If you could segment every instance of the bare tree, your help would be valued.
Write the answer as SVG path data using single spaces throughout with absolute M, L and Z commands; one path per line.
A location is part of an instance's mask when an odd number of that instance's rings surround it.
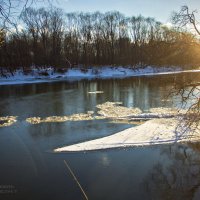
M 42 1 L 39 0 L 0 0 L 0 24 L 1 28 L 8 28 L 8 26 L 13 25 L 15 25 L 15 20 L 17 16 L 27 8 L 34 4 L 38 4 L 37 3 Z M 52 1 L 50 0 L 43 0 L 44 2 L 47 1 L 49 3 Z
M 63 12 L 61 9 L 53 8 L 50 11 L 50 24 L 49 28 L 50 36 L 50 40 L 52 44 L 51 47 L 51 55 L 52 59 L 51 63 L 52 63 L 55 65 L 59 63 L 59 60 L 61 60 L 62 49 L 62 45 L 63 31 L 64 33 L 63 26 Z
M 193 81 L 196 79 L 193 79 L 190 83 L 186 83 L 178 84 L 178 86 L 176 86 L 177 91 L 176 94 L 181 96 L 183 105 L 188 104 L 189 104 L 187 113 L 185 117 L 185 121 L 187 126 L 191 126 L 196 125 L 193 127 L 197 128 L 199 124 L 200 120 L 200 82 L 198 81 Z M 188 6 L 182 6 L 179 12 L 174 12 L 172 15 L 172 22 L 176 25 L 181 28 L 187 28 L 187 26 L 192 26 L 196 32 L 200 37 L 200 31 L 198 27 L 199 23 L 197 19 L 198 18 L 197 14 L 198 16 L 197 10 L 190 11 Z M 194 56 L 198 56 L 198 53 L 197 55 Z M 193 45 L 195 44 L 190 44 Z
M 186 109 L 187 111 L 183 118 L 183 121 L 180 122 L 180 126 L 184 127 L 184 129 L 183 131 L 187 130 L 188 128 L 192 131 L 195 129 L 199 129 L 200 115 L 200 82 L 198 81 L 200 77 L 198 73 L 195 77 L 195 75 L 193 75 L 192 80 L 186 82 L 184 79 L 180 82 L 175 84 L 173 95 L 180 96 L 181 104 L 182 104 L 182 108 Z
M 190 11 L 188 6 L 184 5 L 186 6 L 182 6 L 179 12 L 175 12 L 173 13 L 171 19 L 172 17 L 172 22 L 176 25 L 178 25 L 180 27 L 186 27 L 188 25 L 192 25 L 192 26 L 198 35 L 200 35 L 200 29 L 198 27 L 199 23 L 197 18 L 197 14 L 198 14 L 197 10 Z
M 186 65 L 189 63 L 197 66 L 200 62 L 200 57 L 198 54 L 200 47 L 199 41 L 191 34 L 174 29 L 165 27 L 159 22 L 152 18 L 146 18 L 142 16 L 134 17 L 129 18 L 118 12 L 97 13 L 69 13 L 65 14 L 60 10 L 56 8 L 32 8 L 30 7 L 23 10 L 20 16 L 20 21 L 23 25 L 22 31 L 11 31 L 5 36 L 5 31 L 0 31 L 0 39 L 1 43 L 0 54 L 0 66 L 6 67 L 29 66 L 34 63 L 37 66 L 42 66 L 49 65 L 57 67 L 67 63 L 68 66 L 81 65 L 130 65 L 137 66 L 154 65 L 158 66 L 163 65 Z

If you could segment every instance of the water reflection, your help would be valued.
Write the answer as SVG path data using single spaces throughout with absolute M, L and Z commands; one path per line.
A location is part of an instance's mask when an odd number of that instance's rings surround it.
M 176 145 L 168 146 L 161 149 L 161 154 L 168 156 L 168 162 L 157 162 L 153 167 L 144 180 L 142 185 L 146 185 L 146 190 L 149 194 L 152 199 L 192 199 L 200 199 L 200 163 L 199 144 L 181 145 Z
M 103 152 L 100 158 L 100 161 L 99 161 L 101 165 L 103 165 L 105 167 L 109 167 L 110 163 L 111 163 L 110 159 L 108 155 L 104 153 Z
M 122 102 L 125 107 L 137 107 L 143 110 L 146 110 L 152 107 L 158 107 L 163 106 L 162 98 L 163 100 L 170 87 L 171 89 L 170 83 L 167 85 L 162 82 L 162 78 L 158 88 L 158 84 L 155 80 L 142 78 L 131 78 L 133 79 L 117 80 L 101 80 L 85 81 L 69 83 L 65 82 L 47 83 L 40 84 L 0 86 L 1 96 L 0 107 L 1 105 L 0 115 L 12 115 L 21 116 L 25 118 L 32 116 L 38 116 L 42 117 L 49 116 L 55 116 L 70 115 L 76 113 L 83 113 L 89 110 L 95 110 L 95 105 L 109 101 L 115 102 L 119 101 Z M 88 91 L 104 91 L 104 93 L 99 95 L 94 95 L 88 94 Z M 172 102 L 167 102 L 166 106 L 172 105 Z M 20 107 L 27 112 L 23 112 L 18 109 Z

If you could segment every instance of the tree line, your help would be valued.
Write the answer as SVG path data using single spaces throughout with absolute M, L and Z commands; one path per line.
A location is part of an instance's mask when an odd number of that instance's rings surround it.
M 141 16 L 126 17 L 118 11 L 102 13 L 98 12 L 92 13 L 64 13 L 61 9 L 55 8 L 40 8 L 38 9 L 29 7 L 22 12 L 19 18 L 19 24 L 23 24 L 21 28 L 16 25 L 14 30 L 1 29 L 0 34 L 0 67 L 6 67 L 12 69 L 19 67 L 42 66 L 66 67 L 104 65 L 125 65 L 138 66 L 153 65 L 157 66 L 168 65 L 194 66 L 200 64 L 200 42 L 192 33 L 173 27 L 168 27 L 157 21 L 153 18 L 148 18 Z

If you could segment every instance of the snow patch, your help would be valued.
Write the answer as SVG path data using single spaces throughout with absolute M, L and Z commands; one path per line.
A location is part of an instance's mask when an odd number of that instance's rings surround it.
M 190 72 L 200 72 L 200 70 L 192 70 L 184 71 L 179 67 L 156 67 L 148 66 L 144 68 L 122 67 L 115 67 L 106 66 L 102 67 L 79 68 L 68 69 L 64 69 L 55 71 L 53 67 L 43 68 L 37 68 L 33 67 L 29 69 L 24 71 L 21 69 L 16 70 L 12 75 L 7 69 L 3 69 L 4 76 L 0 76 L 0 85 L 18 84 L 33 83 L 46 82 L 62 80 L 75 80 L 88 79 L 103 78 L 101 79 L 108 78 L 119 78 L 139 76 L 150 76 L 168 74 L 172 74 Z
M 113 135 L 102 138 L 84 142 L 55 149 L 54 148 L 54 152 L 69 152 L 84 151 L 99 150 L 104 149 L 117 148 L 121 147 L 122 148 L 126 147 L 141 146 L 149 145 L 164 144 L 177 142 L 196 141 L 200 140 L 200 135 L 199 131 L 189 132 L 184 132 L 184 134 L 180 131 L 175 130 L 178 124 L 178 120 L 174 118 L 171 119 L 153 119 L 148 121 L 143 124 L 136 127 L 130 128 L 123 131 L 117 133 Z

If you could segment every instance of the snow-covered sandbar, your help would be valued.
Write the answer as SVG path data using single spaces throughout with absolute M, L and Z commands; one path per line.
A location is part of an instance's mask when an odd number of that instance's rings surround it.
M 164 144 L 177 142 L 198 141 L 200 138 L 200 132 L 196 131 L 191 132 L 187 131 L 183 133 L 177 130 L 177 126 L 179 122 L 176 118 L 172 118 L 170 119 L 153 119 L 148 121 L 141 125 L 131 128 L 125 130 L 109 136 L 101 138 L 72 145 L 55 149 L 54 148 L 54 152 L 69 152 L 86 151 L 106 149 L 124 147 L 140 146 L 160 144 Z

